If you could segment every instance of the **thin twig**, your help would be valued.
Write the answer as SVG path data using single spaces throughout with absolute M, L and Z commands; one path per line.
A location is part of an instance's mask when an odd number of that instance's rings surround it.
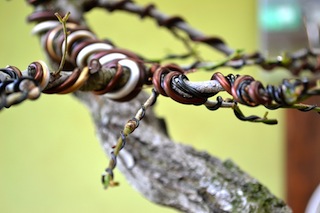
M 110 158 L 108 169 L 107 167 L 104 174 L 103 172 L 102 178 L 102 182 L 104 186 L 105 190 L 106 189 L 110 186 L 110 187 L 117 186 L 118 182 L 114 181 L 114 177 L 113 170 L 116 166 L 117 162 L 117 156 L 118 156 L 121 149 L 123 149 L 126 143 L 126 138 L 139 126 L 139 122 L 142 120 L 145 115 L 147 109 L 155 103 L 157 98 L 159 94 L 153 90 L 152 89 L 152 93 L 150 96 L 146 101 L 141 107 L 133 118 L 128 121 L 121 132 L 116 145 L 111 153 L 111 160 Z
M 62 71 L 66 60 L 67 52 L 67 41 L 68 33 L 66 24 L 68 19 L 70 15 L 70 12 L 67 12 L 64 17 L 60 17 L 62 16 L 58 13 L 55 13 L 55 15 L 58 19 L 59 21 L 62 25 L 64 36 L 64 49 L 61 60 L 59 67 L 55 73 L 53 74 L 55 77 L 60 76 L 60 72 Z

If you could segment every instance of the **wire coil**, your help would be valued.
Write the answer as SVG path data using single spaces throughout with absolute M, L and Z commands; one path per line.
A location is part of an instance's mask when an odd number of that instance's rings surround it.
M 55 14 L 51 11 L 40 11 L 32 14 L 27 20 L 38 23 L 33 30 L 34 34 L 42 35 L 42 43 L 51 60 L 57 63 L 60 62 L 65 50 L 67 54 L 64 69 L 73 71 L 68 80 L 61 85 L 43 91 L 50 93 L 65 93 L 74 91 L 76 89 L 63 90 L 62 92 L 60 87 L 67 88 L 79 79 L 82 78 L 77 89 L 84 85 L 90 76 L 90 69 L 84 74 L 83 74 L 87 67 L 94 62 L 99 64 L 100 69 L 109 70 L 116 70 L 114 77 L 105 87 L 94 89 L 96 94 L 105 94 L 109 98 L 118 101 L 127 101 L 133 98 L 140 92 L 145 81 L 146 68 L 142 60 L 135 54 L 129 51 L 116 48 L 111 42 L 104 40 L 100 40 L 88 29 L 71 20 L 71 22 L 66 25 L 69 32 L 67 36 L 67 45 L 65 40 L 62 27 L 59 22 L 55 18 Z M 119 86 L 125 80 L 121 88 Z
M 260 81 L 256 81 L 253 77 L 246 75 L 236 75 L 230 74 L 226 76 L 219 72 L 215 72 L 209 80 L 214 81 L 232 96 L 234 102 L 253 107 L 260 105 L 266 106 L 267 108 L 284 107 L 294 104 L 306 97 L 309 89 L 315 86 L 315 83 L 305 79 L 284 80 L 282 84 L 278 86 L 268 85 L 265 87 Z M 180 103 L 186 104 L 201 105 L 206 103 L 210 97 L 214 96 L 222 90 L 212 88 L 212 92 L 207 92 L 201 91 L 187 83 L 189 81 L 185 74 L 187 72 L 178 66 L 171 64 L 172 65 L 161 66 L 156 69 L 153 76 L 152 82 L 156 91 L 162 95 L 167 96 Z M 222 102 L 221 98 L 217 98 L 218 105 L 208 107 L 212 109 L 218 109 Z

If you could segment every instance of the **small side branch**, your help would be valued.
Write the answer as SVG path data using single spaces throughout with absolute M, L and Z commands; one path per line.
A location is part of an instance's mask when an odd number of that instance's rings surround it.
M 235 50 L 231 49 L 221 38 L 209 36 L 204 35 L 203 33 L 193 28 L 186 22 L 185 22 L 183 18 L 179 16 L 169 16 L 160 11 L 161 10 L 156 9 L 155 5 L 151 4 L 144 7 L 137 4 L 130 0 L 110 1 L 97 0 L 93 0 L 87 4 L 87 8 L 84 9 L 88 10 L 94 7 L 99 7 L 104 8 L 111 12 L 117 10 L 122 10 L 134 14 L 138 15 L 142 18 L 146 17 L 150 17 L 156 20 L 159 25 L 168 28 L 176 37 L 174 29 L 178 29 L 181 31 L 186 33 L 189 37 L 193 41 L 205 43 L 220 52 L 226 55 L 231 55 Z

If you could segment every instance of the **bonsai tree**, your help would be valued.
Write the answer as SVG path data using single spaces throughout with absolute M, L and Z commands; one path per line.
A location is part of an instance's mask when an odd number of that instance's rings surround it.
M 263 106 L 269 110 L 288 108 L 304 111 L 319 111 L 318 106 L 301 103 L 306 99 L 318 94 L 316 73 L 319 69 L 318 58 L 319 53 L 312 49 L 304 49 L 275 58 L 268 58 L 259 52 L 250 52 L 232 48 L 221 38 L 204 34 L 186 22 L 187 17 L 166 15 L 153 4 L 142 6 L 131 1 L 106 1 L 92 0 L 70 1 L 54 1 L 28 0 L 33 10 L 28 17 L 29 22 L 35 23 L 32 32 L 40 38 L 40 44 L 48 59 L 30 62 L 25 70 L 14 64 L 1 69 L 1 108 L 10 107 L 21 103 L 28 99 L 37 100 L 41 93 L 52 94 L 72 94 L 87 106 L 95 125 L 95 129 L 104 151 L 110 159 L 102 176 L 102 184 L 106 189 L 119 185 L 113 169 L 118 168 L 133 187 L 152 202 L 184 212 L 291 212 L 290 208 L 258 181 L 243 171 L 231 160 L 222 161 L 206 152 L 198 151 L 189 145 L 173 142 L 167 130 L 165 121 L 155 115 L 151 108 L 159 99 L 173 102 L 181 108 L 192 105 L 213 111 L 229 108 L 235 117 L 243 121 L 270 125 L 277 124 L 277 120 L 270 118 L 267 113 L 260 115 L 251 114 L 250 110 L 243 111 L 243 106 L 250 107 Z M 92 30 L 97 22 L 89 26 L 87 14 L 96 8 L 113 13 L 119 11 L 155 21 L 160 31 L 166 28 L 171 37 L 182 45 L 183 52 L 171 52 L 162 56 L 143 55 L 143 51 L 137 53 L 133 50 L 118 46 L 110 39 L 102 39 Z M 219 71 L 226 68 L 245 69 L 249 66 L 254 66 L 267 70 L 272 70 L 278 67 L 288 70 L 295 76 L 291 79 L 280 82 L 278 86 L 267 85 L 242 72 L 227 74 Z M 186 132 L 194 130 L 208 134 L 202 127 L 209 125 L 204 123 L 197 125 L 187 114 L 183 116 L 185 125 L 180 127 Z M 191 80 L 191 74 L 204 71 L 209 78 L 199 81 Z M 134 38 L 129 29 L 124 37 L 141 45 L 147 38 Z M 237 140 L 241 138 L 250 137 L 248 133 L 243 136 L 234 135 L 231 129 L 224 140 Z M 41 131 L 41 124 L 35 121 L 30 123 L 34 128 L 33 138 Z M 27 172 L 20 172 L 17 183 L 27 184 Z M 71 174 L 75 184 L 81 181 L 76 177 L 88 172 L 80 164 L 81 174 Z M 313 75 L 309 78 L 298 77 L 302 70 L 309 70 Z M 46 113 L 56 113 L 57 107 L 53 102 L 52 109 L 45 109 Z M 55 125 L 51 129 L 53 138 L 60 134 Z M 217 60 L 207 59 L 207 51 L 212 51 Z M 105 27 L 109 30 L 116 30 L 119 24 Z M 121 197 L 118 206 L 130 202 Z M 58 140 L 72 141 L 72 136 L 68 139 L 58 137 Z M 223 120 L 217 120 L 218 125 L 223 125 Z M 22 117 L 23 124 L 28 124 L 27 120 Z M 206 118 L 205 122 L 212 123 L 211 119 Z M 115 198 L 110 196 L 110 202 L 114 202 Z M 42 146 L 46 139 L 41 137 Z M 82 120 L 72 121 L 81 124 Z M 210 133 L 215 140 L 214 133 Z M 66 175 L 64 170 L 61 176 Z

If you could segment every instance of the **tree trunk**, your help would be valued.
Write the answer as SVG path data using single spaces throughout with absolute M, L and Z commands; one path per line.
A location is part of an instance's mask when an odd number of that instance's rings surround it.
M 167 136 L 164 121 L 154 116 L 153 110 L 148 110 L 147 114 L 133 134 L 129 136 L 126 146 L 120 153 L 117 166 L 133 187 L 151 201 L 161 205 L 169 206 L 184 212 L 238 212 L 291 212 L 290 208 L 281 200 L 272 195 L 268 189 L 243 171 L 239 167 L 229 160 L 223 162 L 205 152 L 197 151 L 191 147 L 174 142 Z M 135 100 L 125 103 L 113 102 L 102 96 L 96 96 L 90 93 L 77 92 L 75 96 L 87 105 L 92 115 L 101 144 L 106 154 L 110 153 L 117 140 L 124 125 L 137 111 L 148 96 L 144 93 L 140 94 Z

